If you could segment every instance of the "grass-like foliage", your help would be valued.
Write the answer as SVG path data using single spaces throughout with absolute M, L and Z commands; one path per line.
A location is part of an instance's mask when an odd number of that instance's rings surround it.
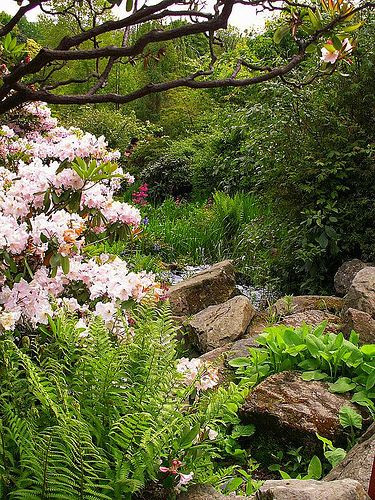
M 176 476 L 160 473 L 159 466 L 169 466 L 174 459 L 181 462 L 181 472 L 194 474 L 194 480 L 215 483 L 225 480 L 229 473 L 226 469 L 220 469 L 213 463 L 212 442 L 206 437 L 209 426 L 228 425 L 237 422 L 236 412 L 243 399 L 243 390 L 232 384 L 226 389 L 221 388 L 212 394 L 197 398 L 192 405 L 186 404 L 195 387 L 182 384 L 182 375 L 176 370 L 176 351 L 175 330 L 168 309 L 164 306 L 156 310 L 142 307 L 135 313 L 135 326 L 127 329 L 128 338 L 118 342 L 98 319 L 94 319 L 84 336 L 75 319 L 62 313 L 30 341 L 25 338 L 21 348 L 12 338 L 3 338 L 0 343 L 0 497 L 15 499 L 124 499 L 131 498 L 153 482 L 159 481 L 166 489 L 165 499 L 173 494 Z
M 365 406 L 375 415 L 375 348 L 374 344 L 359 345 L 359 337 L 353 330 L 348 340 L 344 338 L 343 334 L 325 333 L 326 321 L 315 328 L 307 324 L 295 329 L 281 325 L 268 328 L 256 339 L 261 348 L 250 348 L 249 357 L 236 358 L 228 363 L 232 366 L 237 368 L 237 374 L 244 385 L 253 386 L 269 375 L 287 370 L 297 370 L 302 372 L 301 376 L 305 381 L 322 380 L 329 382 L 329 391 L 336 393 L 353 392 L 352 402 Z

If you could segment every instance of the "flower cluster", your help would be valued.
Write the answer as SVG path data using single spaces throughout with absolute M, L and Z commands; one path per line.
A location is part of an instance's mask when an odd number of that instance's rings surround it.
M 83 315 L 90 312 L 102 316 L 108 326 L 112 324 L 117 310 L 123 302 L 130 299 L 140 301 L 148 294 L 160 297 L 164 292 L 154 285 L 153 276 L 142 273 L 132 273 L 121 259 L 107 255 L 87 260 L 85 256 L 85 246 L 98 238 L 105 239 L 123 228 L 129 228 L 130 232 L 138 227 L 141 221 L 140 211 L 132 205 L 116 200 L 115 193 L 123 182 L 132 183 L 135 179 L 113 163 L 119 156 L 118 152 L 109 150 L 104 137 L 97 138 L 78 129 L 60 127 L 47 106 L 37 103 L 25 105 L 22 118 L 15 123 L 11 122 L 0 127 L 0 159 L 4 162 L 0 169 L 0 290 L 0 330 L 13 330 L 20 324 L 33 327 L 48 321 L 48 315 L 53 315 L 53 304 L 58 302 Z M 75 163 L 78 158 L 89 162 L 88 170 L 83 175 Z M 89 174 L 99 169 L 99 177 Z M 87 297 L 87 303 L 82 302 L 82 297 Z M 81 304 L 73 297 L 80 297 Z
M 203 391 L 215 387 L 219 381 L 218 369 L 209 364 L 205 363 L 197 357 L 190 360 L 187 358 L 181 358 L 178 363 L 177 368 L 178 372 L 184 375 L 183 383 L 187 385 L 194 385 L 197 391 Z
M 138 191 L 132 193 L 132 201 L 137 204 L 143 206 L 147 204 L 148 192 L 148 185 L 149 184 L 145 183 L 139 187 Z

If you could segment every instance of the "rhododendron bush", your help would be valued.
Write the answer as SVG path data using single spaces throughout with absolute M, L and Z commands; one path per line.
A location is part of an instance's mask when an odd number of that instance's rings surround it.
M 89 259 L 85 255 L 85 248 L 96 241 L 114 240 L 125 237 L 140 226 L 141 218 L 139 210 L 133 206 L 115 199 L 115 193 L 125 183 L 134 183 L 134 178 L 122 170 L 116 162 L 120 157 L 119 151 L 109 151 L 104 137 L 96 137 L 77 128 L 60 127 L 48 107 L 39 103 L 31 103 L 12 115 L 16 118 L 0 128 L 0 262 L 1 270 L 0 293 L 0 325 L 3 330 L 13 330 L 18 326 L 28 328 L 47 323 L 55 304 L 63 303 L 70 309 L 85 315 L 92 311 L 102 316 L 108 324 L 112 322 L 117 309 L 128 300 L 140 301 L 149 293 L 164 293 L 155 287 L 152 274 L 130 272 L 125 262 L 117 257 L 106 255 Z

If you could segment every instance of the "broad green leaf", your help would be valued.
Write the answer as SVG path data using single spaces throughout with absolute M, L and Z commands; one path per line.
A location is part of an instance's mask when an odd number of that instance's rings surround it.
M 334 383 L 330 384 L 329 389 L 330 392 L 337 393 L 343 393 L 348 392 L 352 390 L 356 387 L 356 384 L 352 382 L 351 378 L 345 377 L 341 377 Z
M 280 26 L 275 32 L 273 36 L 273 39 L 276 44 L 279 44 L 289 31 L 289 26 L 287 25 L 282 25 L 284 26 Z
M 230 480 L 227 484 L 224 490 L 225 493 L 231 493 L 236 491 L 242 485 L 243 481 L 243 479 L 238 477 Z
M 320 459 L 315 455 L 314 455 L 311 460 L 308 466 L 308 474 L 311 478 L 319 480 L 321 478 L 322 472 L 322 465 Z
M 239 438 L 240 437 L 248 437 L 252 436 L 255 432 L 255 426 L 251 424 L 247 425 L 243 425 L 239 424 L 234 426 L 231 436 L 235 439 Z
M 348 406 L 342 406 L 339 411 L 339 420 L 341 425 L 345 428 L 350 427 L 360 429 L 362 428 L 362 416 L 352 408 Z
M 334 467 L 340 463 L 345 457 L 346 455 L 346 451 L 341 448 L 337 448 L 333 450 L 329 450 L 324 453 L 324 455 L 329 462 Z
M 246 357 L 238 357 L 228 361 L 229 366 L 234 367 L 241 367 L 251 365 L 252 363 L 251 359 Z
M 328 376 L 327 374 L 318 370 L 314 370 L 312 371 L 307 371 L 302 373 L 301 378 L 306 381 L 317 380 L 322 380 L 327 378 Z
M 193 441 L 196 437 L 198 434 L 200 430 L 200 424 L 196 424 L 189 430 L 182 437 L 179 444 L 181 450 L 191 446 Z
M 375 344 L 364 344 L 360 349 L 363 354 L 371 356 L 375 356 Z

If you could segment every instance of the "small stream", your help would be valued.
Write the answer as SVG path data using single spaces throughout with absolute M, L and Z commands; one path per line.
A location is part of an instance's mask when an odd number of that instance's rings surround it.
M 267 288 L 257 288 L 239 279 L 237 283 L 236 288 L 240 294 L 246 296 L 256 308 L 261 308 L 267 307 L 269 301 L 275 298 L 275 294 Z M 182 269 L 171 270 L 163 272 L 162 279 L 169 282 L 172 285 L 179 283 L 184 280 L 191 277 L 204 270 L 208 269 L 211 265 L 202 265 L 198 266 L 186 266 Z

